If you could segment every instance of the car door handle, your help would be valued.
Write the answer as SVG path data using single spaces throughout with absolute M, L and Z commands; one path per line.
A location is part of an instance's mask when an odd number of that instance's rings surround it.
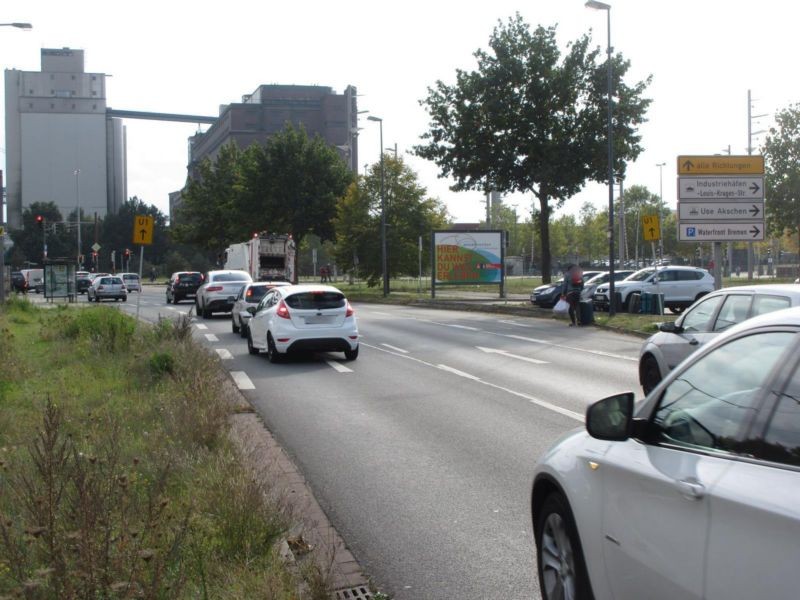
M 699 344 L 699 342 L 696 338 L 692 338 L 689 340 L 689 344 L 694 346 Z
M 680 491 L 681 495 L 690 500 L 697 500 L 701 498 L 705 495 L 705 487 L 699 481 L 692 479 L 684 479 L 676 482 L 678 490 Z

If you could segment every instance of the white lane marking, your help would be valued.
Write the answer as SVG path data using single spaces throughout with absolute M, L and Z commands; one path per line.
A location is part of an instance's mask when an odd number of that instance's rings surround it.
M 231 354 L 229 350 L 222 348 L 220 349 L 215 349 L 216 352 L 221 360 L 229 360 L 233 359 L 233 355 Z
M 477 383 L 496 389 L 527 400 L 531 403 L 541 407 L 563 415 L 580 422 L 584 422 L 584 416 L 578 413 L 537 398 L 536 397 L 501 386 L 464 373 L 462 376 L 465 375 L 472 379 Z M 436 365 L 412 356 L 394 352 L 375 346 L 367 344 L 363 344 L 364 346 L 430 367 L 451 372 L 457 371 L 443 365 Z M 458 371 L 453 374 L 462 374 L 463 372 Z
M 443 325 L 448 327 L 462 329 L 472 331 L 480 331 L 480 329 L 475 327 L 461 325 L 455 324 L 449 324 L 445 323 L 441 325 Z
M 380 344 L 390 349 L 404 354 L 408 354 L 408 351 L 385 343 Z M 363 337 L 360 338 L 363 340 Z
M 165 308 L 168 310 L 175 311 L 176 311 L 179 309 L 172 307 L 169 306 Z
M 332 360 L 326 360 L 324 361 L 338 372 L 343 373 L 352 373 L 352 370 L 336 361 Z
M 256 388 L 250 379 L 244 371 L 230 371 L 230 374 L 238 388 L 241 390 L 252 390 Z
M 548 361 L 545 361 L 538 359 L 513 354 L 503 350 L 477 346 L 475 347 L 483 352 L 493 354 L 497 354 L 535 364 L 548 364 Z
M 520 323 L 510 320 L 500 320 L 499 323 L 501 323 L 518 327 L 527 328 L 533 328 L 533 326 L 531 325 Z
M 448 366 L 443 364 L 437 364 L 436 368 L 446 371 L 464 378 L 466 378 L 474 381 L 481 382 L 480 378 L 470 374 Z
M 214 334 L 208 333 L 210 334 L 204 334 L 206 338 L 209 342 L 218 342 L 219 338 Z
M 207 330 L 208 328 L 208 326 L 204 324 L 199 323 L 195 323 L 195 327 L 200 330 Z
M 638 358 L 626 356 L 608 352 L 581 348 L 564 345 L 533 338 L 522 336 L 503 334 L 494 334 L 504 337 L 546 345 L 564 349 L 592 354 L 607 357 L 620 359 L 635 362 L 639 362 Z
M 395 316 L 390 313 L 383 312 L 379 311 L 372 311 L 372 314 L 375 315 L 391 317 L 393 316 Z

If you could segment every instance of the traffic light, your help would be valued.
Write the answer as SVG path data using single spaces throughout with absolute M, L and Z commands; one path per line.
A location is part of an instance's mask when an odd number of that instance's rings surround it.
M 44 229 L 44 225 L 45 221 L 44 217 L 41 215 L 36 215 L 35 220 L 35 221 L 40 229 Z

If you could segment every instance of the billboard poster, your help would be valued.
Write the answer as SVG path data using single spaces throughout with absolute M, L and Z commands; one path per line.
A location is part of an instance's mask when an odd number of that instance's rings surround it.
M 434 259 L 435 285 L 462 284 L 503 284 L 503 233 L 499 231 L 434 231 Z

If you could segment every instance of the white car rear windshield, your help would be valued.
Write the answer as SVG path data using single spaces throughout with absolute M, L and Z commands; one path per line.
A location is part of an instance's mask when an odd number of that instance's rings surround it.
M 285 301 L 290 308 L 299 309 L 325 309 L 340 308 L 345 305 L 345 298 L 343 294 L 335 292 L 321 291 L 311 291 L 293 294 L 287 297 Z
M 249 282 L 250 280 L 249 276 L 245 273 L 220 273 L 212 276 L 212 281 L 217 282 Z

